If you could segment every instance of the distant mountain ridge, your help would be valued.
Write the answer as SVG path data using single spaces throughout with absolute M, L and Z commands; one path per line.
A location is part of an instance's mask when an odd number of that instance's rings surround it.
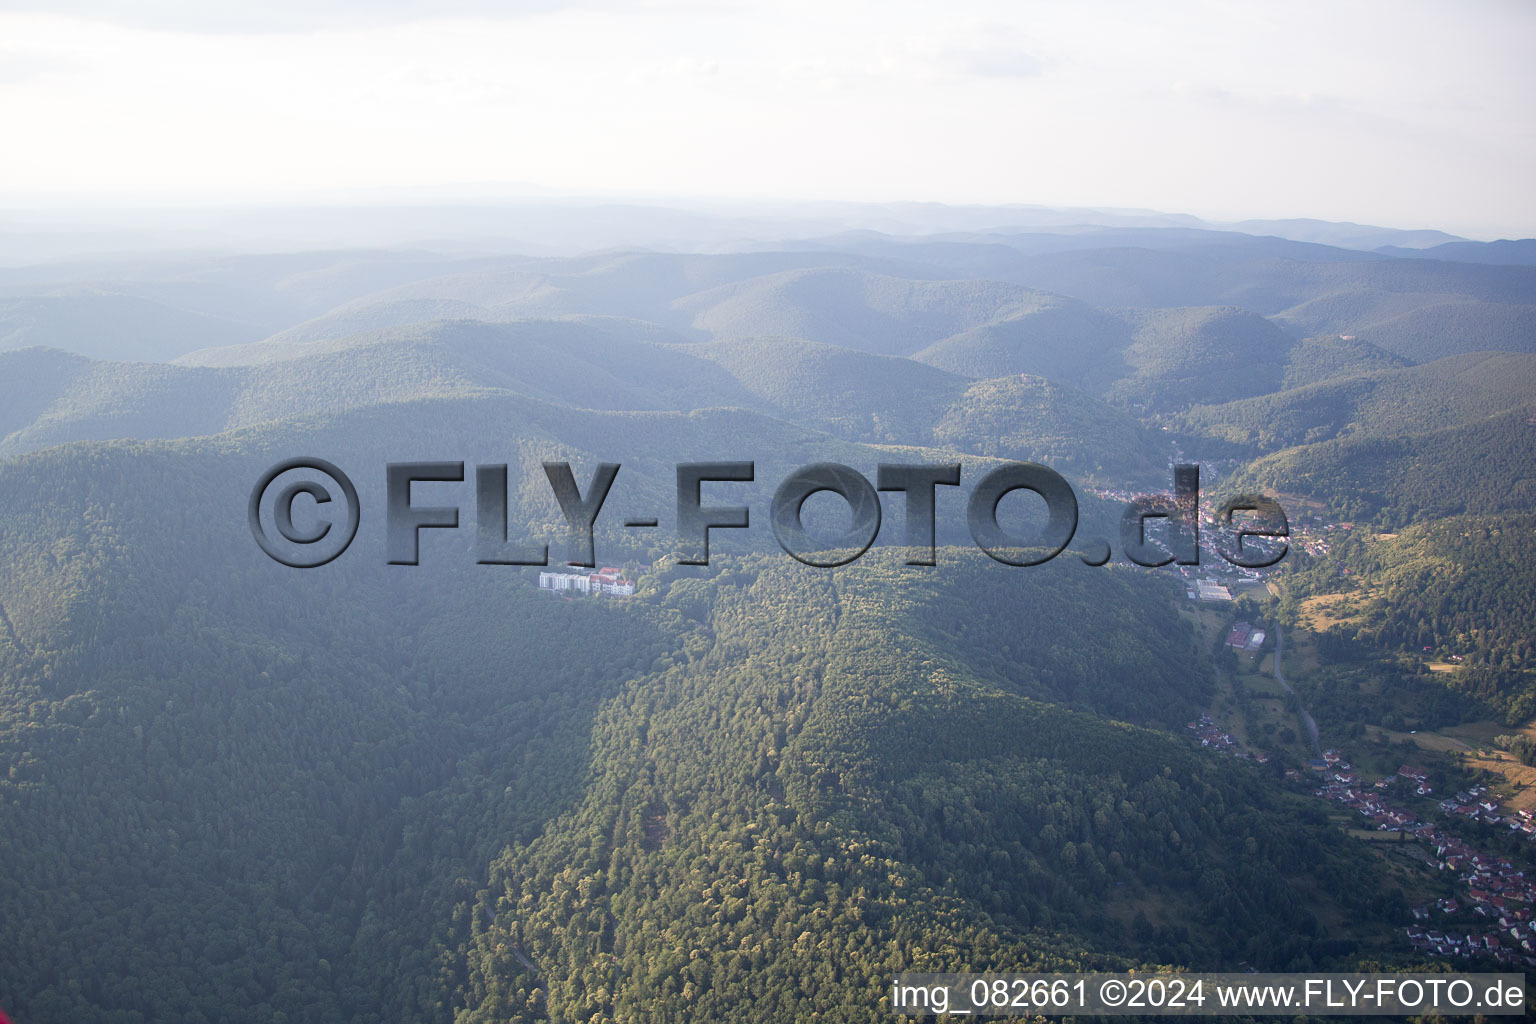
M 578 255 L 345 251 L 106 260 L 0 269 L 0 294 L 22 329 L 0 359 L 0 974 L 19 1020 L 391 1022 L 885 1020 L 878 994 L 898 971 L 1333 970 L 1432 965 L 1403 941 L 1412 906 L 1456 883 L 1402 843 L 1364 842 L 1318 799 L 1297 700 L 1372 779 L 1404 763 L 1408 728 L 1536 709 L 1530 555 L 1536 535 L 1536 268 L 1377 254 L 1128 211 L 1092 228 L 1022 207 L 1001 231 L 989 212 L 893 205 L 870 218 L 934 229 L 920 238 L 837 230 L 716 252 L 613 249 Z M 1198 463 L 1206 509 L 1230 491 L 1276 495 L 1293 518 L 1288 560 L 1258 581 L 1201 558 L 1234 586 L 1235 603 L 1186 598 L 1190 566 L 1140 567 L 1094 557 L 1133 494 L 1168 491 L 1173 463 Z M 962 487 L 935 487 L 935 565 L 908 564 L 903 496 L 884 492 L 877 542 L 855 562 L 827 570 L 781 551 L 769 509 L 783 479 L 818 461 L 846 464 L 873 481 L 882 463 L 961 464 Z M 348 551 L 311 571 L 274 562 L 252 538 L 251 487 L 280 459 L 328 459 L 356 484 L 360 527 Z M 1045 566 L 1004 566 L 976 549 L 972 485 L 1004 460 L 1053 466 L 1077 493 L 1077 545 Z M 584 494 L 599 462 L 621 464 L 596 529 L 596 555 L 636 582 L 632 595 L 589 597 L 539 588 L 541 568 L 568 570 L 567 527 L 545 466 L 568 461 Z M 387 464 L 462 459 L 465 479 L 418 482 L 410 504 L 459 509 L 458 527 L 419 530 L 416 566 L 388 556 Z M 753 479 L 705 484 L 703 505 L 748 508 L 746 528 L 712 530 L 709 565 L 683 564 L 678 463 L 751 460 Z M 615 231 L 653 216 L 673 238 L 752 226 L 617 208 Z M 548 546 L 547 566 L 482 563 L 480 526 L 492 539 Z M 1221 643 L 1235 624 L 1264 621 L 1286 648 L 1236 654 Z M 1303 637 L 1295 616 L 1311 596 L 1327 597 L 1345 625 Z M 295 521 L 338 512 L 342 496 L 290 491 Z M 478 492 L 484 464 L 505 466 L 504 522 Z M 995 505 L 1014 530 L 1044 517 L 1022 492 Z M 805 510 L 813 534 L 847 510 L 822 493 Z M 1432 761 L 1437 791 L 1454 791 L 1458 761 Z M 1472 669 L 1430 672 L 1434 645 Z M 502 210 L 489 228 L 535 227 Z

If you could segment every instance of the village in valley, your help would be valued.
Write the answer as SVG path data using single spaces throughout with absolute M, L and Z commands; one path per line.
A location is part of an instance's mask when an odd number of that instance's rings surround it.
M 1184 582 L 1187 600 L 1206 602 L 1232 601 L 1246 594 L 1257 596 L 1266 594 L 1266 569 L 1246 568 L 1231 564 L 1218 548 L 1218 540 L 1231 530 L 1231 524 L 1219 521 L 1216 504 L 1206 499 L 1206 490 L 1240 464 L 1234 459 L 1201 462 L 1202 499 L 1198 509 L 1198 565 L 1181 565 L 1174 567 Z M 1282 506 L 1286 514 L 1287 536 L 1277 539 L 1251 535 L 1243 540 L 1244 549 L 1278 555 L 1282 546 L 1316 559 L 1329 554 L 1338 539 L 1354 529 L 1354 523 L 1332 521 L 1318 504 L 1294 498 Z M 1149 495 L 1133 489 L 1089 487 L 1088 492 L 1099 498 L 1124 506 Z M 1157 537 L 1162 525 L 1155 520 L 1147 521 L 1147 540 L 1158 548 L 1163 546 Z M 1176 447 L 1168 467 L 1171 475 L 1174 465 L 1185 460 L 1184 452 Z
M 1422 880 L 1411 916 L 1398 933 L 1406 945 L 1427 955 L 1465 959 L 1486 958 L 1505 964 L 1536 968 L 1536 872 L 1526 868 L 1536 851 L 1536 815 L 1531 808 L 1509 809 L 1487 783 L 1469 781 L 1455 762 L 1432 770 L 1411 762 L 1390 762 L 1371 771 L 1353 764 L 1339 748 L 1312 751 L 1319 756 L 1298 757 L 1307 737 L 1297 731 L 1280 751 L 1270 730 L 1279 721 L 1310 718 L 1293 692 L 1259 689 L 1274 677 L 1275 642 L 1268 632 L 1242 620 L 1205 631 L 1240 660 L 1220 704 L 1230 710 L 1248 707 L 1241 723 L 1222 713 L 1205 712 L 1185 727 L 1202 748 L 1263 766 L 1279 758 L 1273 769 L 1282 780 L 1347 812 L 1339 824 L 1354 835 L 1390 841 L 1380 850 L 1399 848 Z M 1396 737 L 1396 743 L 1427 755 L 1434 749 L 1416 733 Z M 1212 605 L 1196 614 L 1209 628 L 1228 621 Z M 1255 717 L 1252 705 L 1263 706 L 1269 714 Z M 1379 748 L 1388 735 L 1378 731 L 1374 737 Z M 1383 754 L 1378 748 L 1368 760 L 1379 762 Z
M 1402 834 L 1434 852 L 1430 862 L 1454 879 L 1461 896 L 1447 896 L 1412 909 L 1416 923 L 1403 931 L 1411 947 L 1441 956 L 1465 957 L 1488 956 L 1502 963 L 1536 966 L 1536 924 L 1532 920 L 1536 899 L 1536 881 L 1506 857 L 1480 851 L 1442 822 L 1421 819 L 1427 816 L 1408 809 L 1395 794 L 1408 793 L 1421 798 L 1434 796 L 1426 770 L 1408 765 L 1368 785 L 1337 750 L 1324 751 L 1323 782 L 1313 793 L 1357 812 L 1381 832 Z M 1506 816 L 1485 785 L 1474 785 L 1438 802 L 1437 811 L 1448 822 L 1460 818 L 1505 828 L 1529 840 L 1536 839 L 1536 823 L 1527 809 Z
M 1200 565 L 1177 567 L 1185 587 L 1186 612 L 1210 644 L 1228 659 L 1216 705 L 1185 728 L 1204 749 L 1267 767 L 1284 783 L 1329 802 L 1349 816 L 1339 818 L 1340 826 L 1363 839 L 1370 835 L 1400 849 L 1420 881 L 1409 922 L 1397 933 L 1407 946 L 1426 955 L 1462 959 L 1481 958 L 1523 967 L 1536 967 L 1536 870 L 1526 870 L 1536 859 L 1536 806 L 1504 807 L 1497 793 L 1464 769 L 1490 767 L 1481 761 L 1466 763 L 1457 758 L 1433 772 L 1410 761 L 1381 763 L 1390 743 L 1427 755 L 1469 746 L 1452 738 L 1444 748 L 1433 744 L 1435 737 L 1367 730 L 1375 772 L 1353 766 L 1340 749 L 1320 749 L 1317 725 L 1278 666 L 1284 638 L 1231 612 L 1244 596 L 1263 601 L 1279 592 L 1265 583 L 1269 572 L 1230 565 L 1213 546 L 1218 531 L 1226 528 L 1203 503 L 1199 511 Z M 1329 521 L 1318 506 L 1286 506 L 1290 534 L 1285 541 L 1306 558 L 1325 557 L 1355 524 Z M 1316 661 L 1314 640 L 1299 633 L 1290 640 L 1303 651 L 1285 655 L 1287 664 Z M 1130 501 L 1134 493 L 1103 492 L 1102 497 Z
M 1463 775 L 1460 764 L 1430 770 L 1410 762 L 1379 764 L 1374 772 L 1354 766 L 1338 748 L 1320 750 L 1317 726 L 1277 664 L 1284 636 L 1232 613 L 1258 609 L 1240 599 L 1263 601 L 1277 593 L 1267 582 L 1268 571 L 1235 566 L 1220 556 L 1212 540 L 1225 527 L 1204 507 L 1200 511 L 1200 565 L 1175 567 L 1184 582 L 1185 613 L 1228 662 L 1216 704 L 1185 727 L 1205 750 L 1268 767 L 1280 784 L 1290 784 L 1338 807 L 1340 825 L 1354 835 L 1386 840 L 1414 867 L 1421 881 L 1410 922 L 1398 933 L 1407 946 L 1430 956 L 1490 959 L 1501 964 L 1536 968 L 1536 870 L 1528 877 L 1523 850 L 1536 851 L 1536 806 L 1508 810 L 1485 782 L 1450 783 Z M 645 570 L 606 566 L 590 570 L 540 571 L 538 589 L 565 597 L 629 597 L 637 591 L 633 576 Z M 1327 555 L 1335 537 L 1354 524 L 1330 522 L 1314 507 L 1291 517 L 1288 543 L 1311 557 Z M 1393 742 L 1427 753 L 1414 729 Z M 1096 489 L 1099 497 L 1129 502 L 1136 494 Z M 1313 642 L 1299 633 L 1291 641 L 1307 651 Z M 1385 729 L 1373 736 L 1379 749 L 1390 739 Z M 1381 761 L 1382 749 L 1366 760 Z

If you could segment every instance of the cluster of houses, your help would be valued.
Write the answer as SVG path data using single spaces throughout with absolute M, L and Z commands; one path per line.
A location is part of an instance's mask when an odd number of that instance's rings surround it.
M 1216 541 L 1230 530 L 1230 524 L 1220 521 L 1215 503 L 1205 502 L 1198 510 L 1200 555 L 1198 566 L 1179 566 L 1178 571 L 1184 578 L 1188 599 L 1204 601 L 1233 601 L 1228 584 L 1235 581 L 1262 581 L 1267 570 L 1245 568 L 1232 565 L 1218 551 Z M 1236 458 L 1200 461 L 1203 482 L 1212 481 L 1238 469 L 1242 462 Z M 1141 492 L 1123 488 L 1089 487 L 1089 491 L 1097 497 L 1120 504 L 1128 503 L 1142 496 Z M 1249 535 L 1243 542 L 1244 550 L 1278 553 L 1280 544 L 1292 545 L 1291 538 L 1275 539 Z M 1188 460 L 1182 450 L 1175 444 L 1168 468 Z
M 1443 800 L 1440 804 L 1440 809 L 1448 815 L 1457 815 L 1495 825 L 1504 824 L 1504 818 L 1499 812 L 1499 806 L 1496 801 L 1489 797 L 1485 786 L 1474 786 L 1470 790 L 1457 792 L 1452 799 Z M 1527 819 L 1524 823 L 1524 832 L 1531 833 L 1527 811 Z M 1510 824 L 1513 829 L 1519 830 L 1522 826 L 1521 822 L 1515 821 Z
M 1315 791 L 1315 795 L 1343 804 L 1370 820 L 1380 831 L 1397 832 L 1406 831 L 1416 835 L 1419 823 L 1415 816 L 1388 803 L 1383 792 L 1400 778 L 1413 787 L 1420 796 L 1432 792 L 1424 770 L 1403 765 L 1396 775 L 1388 776 L 1367 788 L 1348 762 L 1343 761 L 1335 749 L 1324 752 L 1323 767 L 1324 781 Z
M 1186 727 L 1200 743 L 1202 747 L 1229 754 L 1240 759 L 1248 759 L 1250 755 L 1247 751 L 1241 749 L 1235 737 L 1216 724 L 1210 713 L 1202 713 L 1199 720 L 1186 723 Z M 1252 759 L 1261 765 L 1269 763 L 1270 758 L 1263 754 L 1255 754 Z
M 552 592 L 569 592 L 600 596 L 629 596 L 635 594 L 635 583 L 623 577 L 621 567 L 604 567 L 592 573 L 567 573 L 542 571 L 539 576 L 539 589 Z
M 1329 522 L 1320 511 L 1313 509 L 1294 509 L 1288 517 L 1289 537 L 1280 540 L 1254 536 L 1244 540 L 1245 548 L 1275 552 L 1281 542 L 1293 549 L 1300 548 L 1313 557 L 1325 556 L 1332 549 L 1334 539 L 1346 535 L 1356 524 L 1349 522 Z M 1230 565 L 1219 554 L 1214 545 L 1214 540 L 1230 529 L 1230 525 L 1219 520 L 1213 503 L 1205 503 L 1199 511 L 1201 555 L 1198 575 L 1224 577 L 1229 580 L 1263 580 L 1265 570 L 1247 569 Z M 1200 463 L 1203 484 L 1208 486 L 1241 466 L 1241 459 L 1203 459 Z M 1213 589 L 1208 597 L 1197 586 L 1193 567 L 1181 566 L 1180 571 L 1185 578 L 1188 597 L 1192 600 L 1226 600 Z M 1128 489 L 1089 488 L 1096 496 L 1119 503 L 1129 502 L 1139 495 Z M 1170 465 L 1188 461 L 1183 450 L 1175 443 Z M 1222 586 L 1220 578 L 1208 581 L 1217 586 Z
M 1460 881 L 1469 886 L 1464 903 L 1453 897 L 1439 899 L 1431 906 L 1414 907 L 1415 922 L 1429 922 L 1436 911 L 1454 919 L 1473 913 L 1486 920 L 1469 926 L 1464 923 L 1441 928 L 1419 923 L 1404 929 L 1409 942 L 1414 948 L 1444 956 L 1492 956 L 1502 962 L 1536 966 L 1536 930 L 1531 903 L 1536 902 L 1536 881 L 1530 881 L 1506 859 L 1481 855 L 1460 839 L 1437 832 L 1430 826 L 1426 837 L 1433 844 L 1440 868 L 1456 872 Z
M 1461 838 L 1387 801 L 1385 793 L 1398 779 L 1412 786 L 1419 796 L 1431 794 L 1426 771 L 1407 765 L 1367 788 L 1335 749 L 1325 752 L 1325 777 L 1315 794 L 1353 808 L 1383 831 L 1404 833 L 1424 842 L 1434 853 L 1433 861 L 1440 870 L 1452 872 L 1467 889 L 1463 902 L 1451 897 L 1437 901 L 1432 908 L 1449 916 L 1476 914 L 1488 923 L 1436 929 L 1417 924 L 1404 930 L 1412 947 L 1441 956 L 1491 956 L 1502 962 L 1536 966 L 1536 929 L 1531 920 L 1536 907 L 1536 879 L 1529 879 L 1507 859 L 1480 853 Z M 1497 824 L 1505 822 L 1484 786 L 1476 786 L 1440 803 L 1440 809 L 1449 815 Z M 1532 836 L 1536 829 L 1529 812 L 1521 812 L 1507 819 L 1510 828 Z M 1416 923 L 1430 920 L 1433 911 L 1426 905 L 1413 910 Z
M 1291 543 L 1314 557 L 1320 557 L 1328 554 L 1332 547 L 1332 535 L 1344 533 L 1352 529 L 1354 524 L 1349 522 L 1329 523 L 1321 516 L 1314 513 L 1308 513 L 1291 520 Z
M 1199 739 L 1202 747 L 1224 750 L 1234 750 L 1237 745 L 1236 740 L 1214 723 L 1212 716 L 1208 713 L 1202 713 L 1198 722 L 1194 721 L 1188 722 L 1186 727 Z
M 1415 949 L 1443 956 L 1470 957 L 1491 955 L 1503 963 L 1523 963 L 1527 965 L 1536 965 L 1536 957 L 1517 953 L 1513 948 L 1505 948 L 1499 935 L 1488 932 L 1479 933 L 1429 929 L 1414 926 L 1406 929 L 1408 941 Z M 1532 946 L 1526 945 L 1523 949 L 1530 950 Z

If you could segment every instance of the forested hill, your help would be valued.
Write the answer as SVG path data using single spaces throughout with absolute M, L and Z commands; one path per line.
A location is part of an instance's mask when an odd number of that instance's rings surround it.
M 1313 794 L 1299 701 L 1318 710 L 1326 742 L 1372 744 L 1360 765 L 1396 770 L 1409 721 L 1532 712 L 1528 544 L 1536 491 L 1531 327 L 1536 268 L 1483 248 L 1404 255 L 1192 227 L 998 226 L 918 239 L 859 232 L 707 252 L 621 250 L 533 257 L 465 243 L 458 252 L 348 251 L 75 260 L 0 270 L 0 1005 L 22 1021 L 337 1022 L 884 1020 L 881 998 L 895 971 L 1141 967 L 1302 970 L 1425 965 L 1400 934 L 1410 910 L 1453 884 L 1400 843 L 1366 842 Z M 779 550 L 769 520 L 771 497 L 792 469 L 841 462 L 873 481 L 881 463 L 962 464 L 962 486 L 937 488 L 937 566 L 904 565 L 905 501 L 883 493 L 880 541 L 852 565 L 814 570 Z M 1286 562 L 1256 579 L 1217 561 L 1154 569 L 1084 558 L 1136 493 L 1168 490 L 1172 464 L 1200 462 L 1206 511 L 1229 489 L 1278 494 L 1295 527 Z M 477 465 L 507 465 L 507 532 L 566 560 L 566 527 L 543 464 L 568 461 L 584 494 L 598 463 L 622 464 L 597 524 L 597 558 L 636 583 L 633 595 L 588 597 L 539 590 L 536 567 L 477 564 Z M 345 555 L 308 572 L 277 564 L 252 539 L 247 501 L 265 469 L 297 455 L 331 460 L 357 483 L 362 527 Z M 1003 460 L 1047 463 L 1077 490 L 1078 545 L 1045 567 L 1007 567 L 977 551 L 966 512 L 972 485 Z M 459 508 L 459 528 L 422 530 L 419 566 L 386 565 L 385 465 L 415 460 L 465 462 L 466 480 L 417 483 L 413 504 Z M 683 566 L 677 524 L 679 462 L 753 461 L 754 480 L 705 484 L 702 505 L 750 507 L 750 529 L 713 531 L 709 566 Z M 1286 627 L 1286 657 L 1223 647 L 1234 627 Z M 811 532 L 839 533 L 848 511 L 825 493 L 804 503 Z M 995 507 L 1016 534 L 1041 522 L 1040 502 L 1018 493 Z M 1350 603 L 1355 613 L 1301 637 L 1312 597 Z M 1414 237 L 1325 224 L 1306 237 L 1412 243 Z M 1189 596 L 1207 574 L 1234 588 L 1235 604 Z M 1426 657 L 1463 658 L 1457 671 L 1430 672 Z M 295 518 L 326 518 L 304 497 Z
M 1381 438 L 1343 438 L 1290 448 L 1255 461 L 1241 473 L 1233 486 L 1310 495 L 1341 517 L 1379 521 L 1390 527 L 1446 515 L 1529 510 L 1536 501 L 1536 405 L 1527 405 L 1466 424 Z
M 1392 534 L 1355 537 L 1290 583 L 1294 598 L 1343 592 L 1354 605 L 1354 613 L 1331 628 L 1358 643 L 1405 653 L 1426 653 L 1461 666 L 1452 683 L 1495 706 L 1511 725 L 1521 725 L 1536 715 L 1536 672 L 1531 671 L 1536 635 L 1536 516 L 1524 512 L 1499 515 L 1467 514 L 1426 521 Z
M 1224 771 L 1164 736 L 1064 711 L 1013 693 L 1007 681 L 972 671 L 966 662 L 999 637 L 985 626 L 916 627 L 935 605 L 914 598 L 897 569 L 877 566 L 824 579 L 781 565 L 746 565 L 687 588 L 691 612 L 707 631 L 691 654 L 634 683 L 599 716 L 593 735 L 599 769 L 584 799 L 530 844 L 512 846 L 493 863 L 489 888 L 478 896 L 468 956 L 470 1020 L 500 1020 L 549 1004 L 575 1016 L 694 1015 L 723 1020 L 798 1019 L 817 1012 L 849 1020 L 878 1019 L 869 996 L 893 970 L 995 964 L 1018 970 L 1068 970 L 1126 962 L 1102 955 L 1137 934 L 1143 957 L 1189 963 L 1238 957 L 1265 963 L 1300 963 L 1324 953 L 1304 888 L 1371 917 L 1392 899 L 1350 887 L 1371 884 L 1364 865 L 1326 831 L 1278 802 L 1257 773 Z M 984 586 L 984 596 L 1043 633 L 1080 635 L 1101 625 L 1053 617 L 1052 603 Z M 1095 671 L 1077 648 L 1044 658 L 1047 673 Z M 944 608 L 982 580 L 939 586 Z M 1143 660 L 1134 683 L 1156 685 L 1159 662 Z
M 0 592 L 19 639 L 2 654 L 7 688 L 0 835 L 6 854 L 4 976 L 16 986 L 19 1013 L 46 1018 L 428 1020 L 589 1012 L 633 1013 L 656 997 L 725 1019 L 843 1007 L 874 1020 L 872 989 L 892 964 L 1059 966 L 1137 962 L 1308 964 L 1350 949 L 1347 935 L 1321 940 L 1314 914 L 1376 915 L 1394 906 L 1352 846 L 1273 792 L 1259 773 L 1209 762 L 1169 735 L 1113 723 L 1113 717 L 1175 726 L 1201 699 L 1207 671 L 1158 578 L 1067 561 L 1056 570 L 1009 570 L 972 552 L 946 552 L 937 572 L 901 567 L 887 554 L 829 573 L 771 555 L 653 573 L 632 601 L 572 604 L 535 591 L 530 573 L 437 558 L 413 571 L 358 552 L 314 573 L 286 570 L 239 542 L 248 456 L 224 443 L 73 446 L 25 457 L 1 468 L 0 552 L 10 568 Z
M 708 345 L 659 344 L 654 333 L 626 322 L 579 319 L 492 324 L 464 321 L 435 322 L 347 340 L 345 347 L 257 365 L 219 368 L 95 362 L 52 350 L 32 349 L 0 354 L 0 453 L 23 452 L 67 441 L 198 436 L 293 419 L 428 402 L 473 404 L 494 398 L 532 410 L 600 410 L 605 423 L 624 413 L 696 412 L 740 423 L 721 429 L 712 458 L 764 447 L 754 431 L 815 429 L 851 442 L 943 448 L 953 453 L 1041 461 L 1073 476 L 1116 485 L 1161 480 L 1165 453 L 1159 441 L 1129 415 L 1073 388 L 1036 378 L 972 381 L 913 362 L 805 342 L 765 339 Z M 567 412 L 562 428 L 573 441 L 585 416 Z
M 1398 367 L 1332 375 L 1331 379 L 1219 405 L 1194 407 L 1177 419 L 1184 430 L 1270 451 L 1337 438 L 1388 437 L 1413 434 L 1474 423 L 1513 408 L 1529 405 L 1536 394 L 1536 355 L 1505 353 L 1473 353 L 1406 368 Z

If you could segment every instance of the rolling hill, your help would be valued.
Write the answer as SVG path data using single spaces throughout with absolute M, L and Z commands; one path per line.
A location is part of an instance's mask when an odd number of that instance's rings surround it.
M 1381 649 L 1434 659 L 1447 671 L 1435 674 L 1449 685 L 1494 706 L 1512 727 L 1525 724 L 1536 712 L 1536 672 L 1531 671 L 1536 615 L 1536 515 L 1522 512 L 1499 515 L 1458 515 L 1416 524 L 1389 535 L 1363 535 L 1296 577 L 1290 588 L 1298 595 L 1346 593 L 1355 612 L 1330 629 L 1366 649 Z
M 1164 412 L 1219 395 L 1234 397 L 1265 394 L 1277 387 L 1285 371 L 1292 340 L 1271 322 L 1246 310 L 1229 307 L 1133 311 L 1125 315 L 1132 328 L 1132 341 L 1122 356 L 1132 371 L 1109 388 L 1107 397 L 1123 405 L 1132 405 L 1154 412 Z
M 883 354 L 909 355 L 938 340 L 1039 301 L 1042 297 L 1016 285 L 986 281 L 920 281 L 852 270 L 817 268 L 761 276 L 687 296 L 676 304 L 680 310 L 693 314 L 692 326 L 718 339 L 760 334 L 796 337 Z
M 1296 701 L 1373 777 L 1423 755 L 1380 729 L 1536 710 L 1530 677 L 1536 441 L 1535 267 L 1345 250 L 1317 242 L 1432 244 L 1438 237 L 1314 223 L 1251 225 L 1317 241 L 1208 230 L 1191 219 L 1126 216 L 1084 226 L 1021 209 L 1014 225 L 955 212 L 949 235 L 909 238 L 863 230 L 700 253 L 625 250 L 558 256 L 376 250 L 109 258 L 1 269 L 0 453 L 0 1000 L 18 1020 L 411 1022 L 889 1020 L 879 996 L 897 970 L 1311 970 L 1425 967 L 1402 939 L 1410 910 L 1462 884 L 1424 862 L 1412 838 L 1365 842 L 1314 796 Z M 1229 573 L 1237 603 L 1187 601 L 1183 573 L 1066 557 L 1026 570 L 988 560 L 968 536 L 969 487 L 1000 459 L 1047 462 L 1079 489 L 1079 539 L 1115 534 L 1126 491 L 1167 488 L 1170 458 L 1207 461 L 1206 500 L 1235 489 L 1278 494 L 1302 536 L 1267 588 Z M 885 493 L 879 542 L 851 565 L 813 570 L 778 549 L 768 508 L 793 469 L 831 460 L 873 477 L 879 463 L 962 463 L 962 486 L 936 489 L 937 565 L 903 565 L 904 501 Z M 583 490 L 598 462 L 621 463 L 596 529 L 597 556 L 638 583 L 623 599 L 543 592 L 534 567 L 478 564 L 476 466 L 507 465 L 507 538 L 545 545 L 559 568 L 567 530 L 543 464 L 568 460 Z M 352 476 L 362 510 L 355 544 L 322 568 L 293 570 L 262 555 L 247 518 L 250 487 L 278 460 L 324 457 Z M 466 480 L 417 483 L 414 505 L 458 507 L 459 528 L 422 530 L 419 566 L 387 564 L 386 464 L 463 460 Z M 714 530 L 708 567 L 680 564 L 678 463 L 753 460 L 754 480 L 705 484 L 704 505 L 749 507 L 750 528 Z M 1347 588 L 1356 615 L 1309 638 L 1292 624 L 1300 601 Z M 1284 620 L 1286 652 L 1225 650 L 1234 621 Z M 806 503 L 811 533 L 837 527 L 842 506 L 824 494 Z M 1205 713 L 1238 738 L 1219 754 L 1190 737 Z M 1447 757 L 1419 814 L 1463 783 Z M 1530 865 L 1521 836 L 1469 834 Z M 941 211 L 892 206 L 884 224 L 940 220 Z M 1431 674 L 1423 647 L 1466 664 Z M 1029 521 L 1022 495 L 999 514 Z M 294 518 L 325 517 L 305 498 Z
M 757 399 L 793 420 L 861 440 L 920 443 L 930 436 L 935 422 L 967 388 L 966 380 L 913 361 L 805 340 L 781 338 L 752 338 L 679 346 L 676 351 L 717 364 Z
M 758 339 L 690 345 L 657 343 L 669 336 L 646 324 L 600 317 L 495 324 L 469 320 L 436 322 L 298 346 L 272 340 L 240 351 L 243 362 L 217 366 L 98 363 L 43 349 L 0 354 L 0 395 L 9 417 L 0 421 L 0 452 L 21 452 L 68 441 L 195 436 L 287 418 L 419 399 L 504 393 L 581 410 L 689 410 L 734 406 L 781 418 L 852 441 L 913 446 L 940 446 L 964 453 L 1047 462 L 1065 471 L 1121 484 L 1150 476 L 1160 460 L 1136 423 L 1087 395 L 1039 379 L 975 383 L 916 362 L 802 341 Z
M 1412 434 L 1474 423 L 1491 415 L 1528 404 L 1536 390 L 1536 355 L 1476 352 L 1420 365 L 1343 377 L 1216 406 L 1197 406 L 1180 418 L 1187 431 L 1269 451 L 1338 438 L 1383 437 Z
M 309 346 L 307 356 L 222 367 L 146 364 L 92 363 L 43 349 L 0 354 L 0 394 L 9 400 L 0 451 L 17 452 L 70 440 L 196 436 L 288 417 L 427 397 L 497 390 L 588 408 L 627 409 L 690 409 L 706 404 L 756 405 L 753 396 L 711 363 L 653 344 L 654 329 L 621 321 L 575 318 L 496 325 L 470 321 L 437 322 L 342 339 L 333 345 Z
M 0 352 L 29 347 L 52 347 L 95 358 L 129 361 L 168 361 L 196 349 L 252 341 L 261 337 L 260 329 L 251 325 L 181 309 L 139 297 L 91 291 L 0 299 Z
M 1087 389 L 1100 390 L 1124 373 L 1123 349 L 1129 342 L 1129 330 L 1121 320 L 1080 303 L 1051 296 L 1044 296 L 1010 309 L 990 321 L 942 339 L 915 354 L 914 359 L 969 377 L 986 378 L 1022 374 L 1042 376 Z
M 1352 376 L 1377 370 L 1394 369 L 1412 365 L 1412 361 L 1349 335 L 1329 335 L 1303 339 L 1292 346 L 1281 388 L 1286 389 L 1300 387 L 1339 377 Z
M 474 565 L 455 538 L 432 538 L 417 569 L 383 564 L 379 520 L 331 567 L 298 573 L 264 559 L 246 536 L 244 493 L 255 473 L 280 453 L 320 451 L 353 468 L 401 455 L 516 451 L 515 515 L 535 525 L 541 513 L 522 497 L 531 459 L 583 451 L 613 453 L 665 494 L 671 481 L 648 470 L 732 443 L 719 414 L 595 413 L 488 396 L 387 405 L 192 441 L 76 443 L 0 464 L 0 597 L 10 630 L 0 649 L 7 710 L 0 728 L 3 968 L 17 1012 L 38 1017 L 213 1015 L 223 1020 L 502 1019 L 533 1010 L 579 1016 L 685 1003 L 719 1018 L 840 1006 L 851 1019 L 877 1019 L 867 993 L 893 964 L 957 965 L 945 941 L 1021 970 L 1145 962 L 1297 964 L 1319 954 L 1317 915 L 1369 918 L 1396 903 L 1371 883 L 1368 859 L 1322 819 L 1278 798 L 1257 771 L 1212 761 L 1167 734 L 1110 718 L 1176 724 L 1210 682 L 1157 578 L 1066 563 L 1035 587 L 973 553 L 945 553 L 945 570 L 914 574 L 887 555 L 833 574 L 772 557 L 721 557 L 707 572 L 657 566 L 631 601 L 569 603 L 534 590 L 530 572 Z M 770 446 L 786 464 L 857 453 L 822 436 L 738 420 L 739 442 Z M 377 507 L 379 480 L 357 471 L 365 507 Z
M 1307 495 L 1322 502 L 1336 514 L 1348 519 L 1373 519 L 1391 527 L 1443 516 L 1527 510 L 1536 499 L 1536 405 L 1525 405 L 1467 424 L 1419 433 L 1380 437 L 1341 438 L 1284 449 L 1250 463 L 1233 479 L 1232 488 Z

